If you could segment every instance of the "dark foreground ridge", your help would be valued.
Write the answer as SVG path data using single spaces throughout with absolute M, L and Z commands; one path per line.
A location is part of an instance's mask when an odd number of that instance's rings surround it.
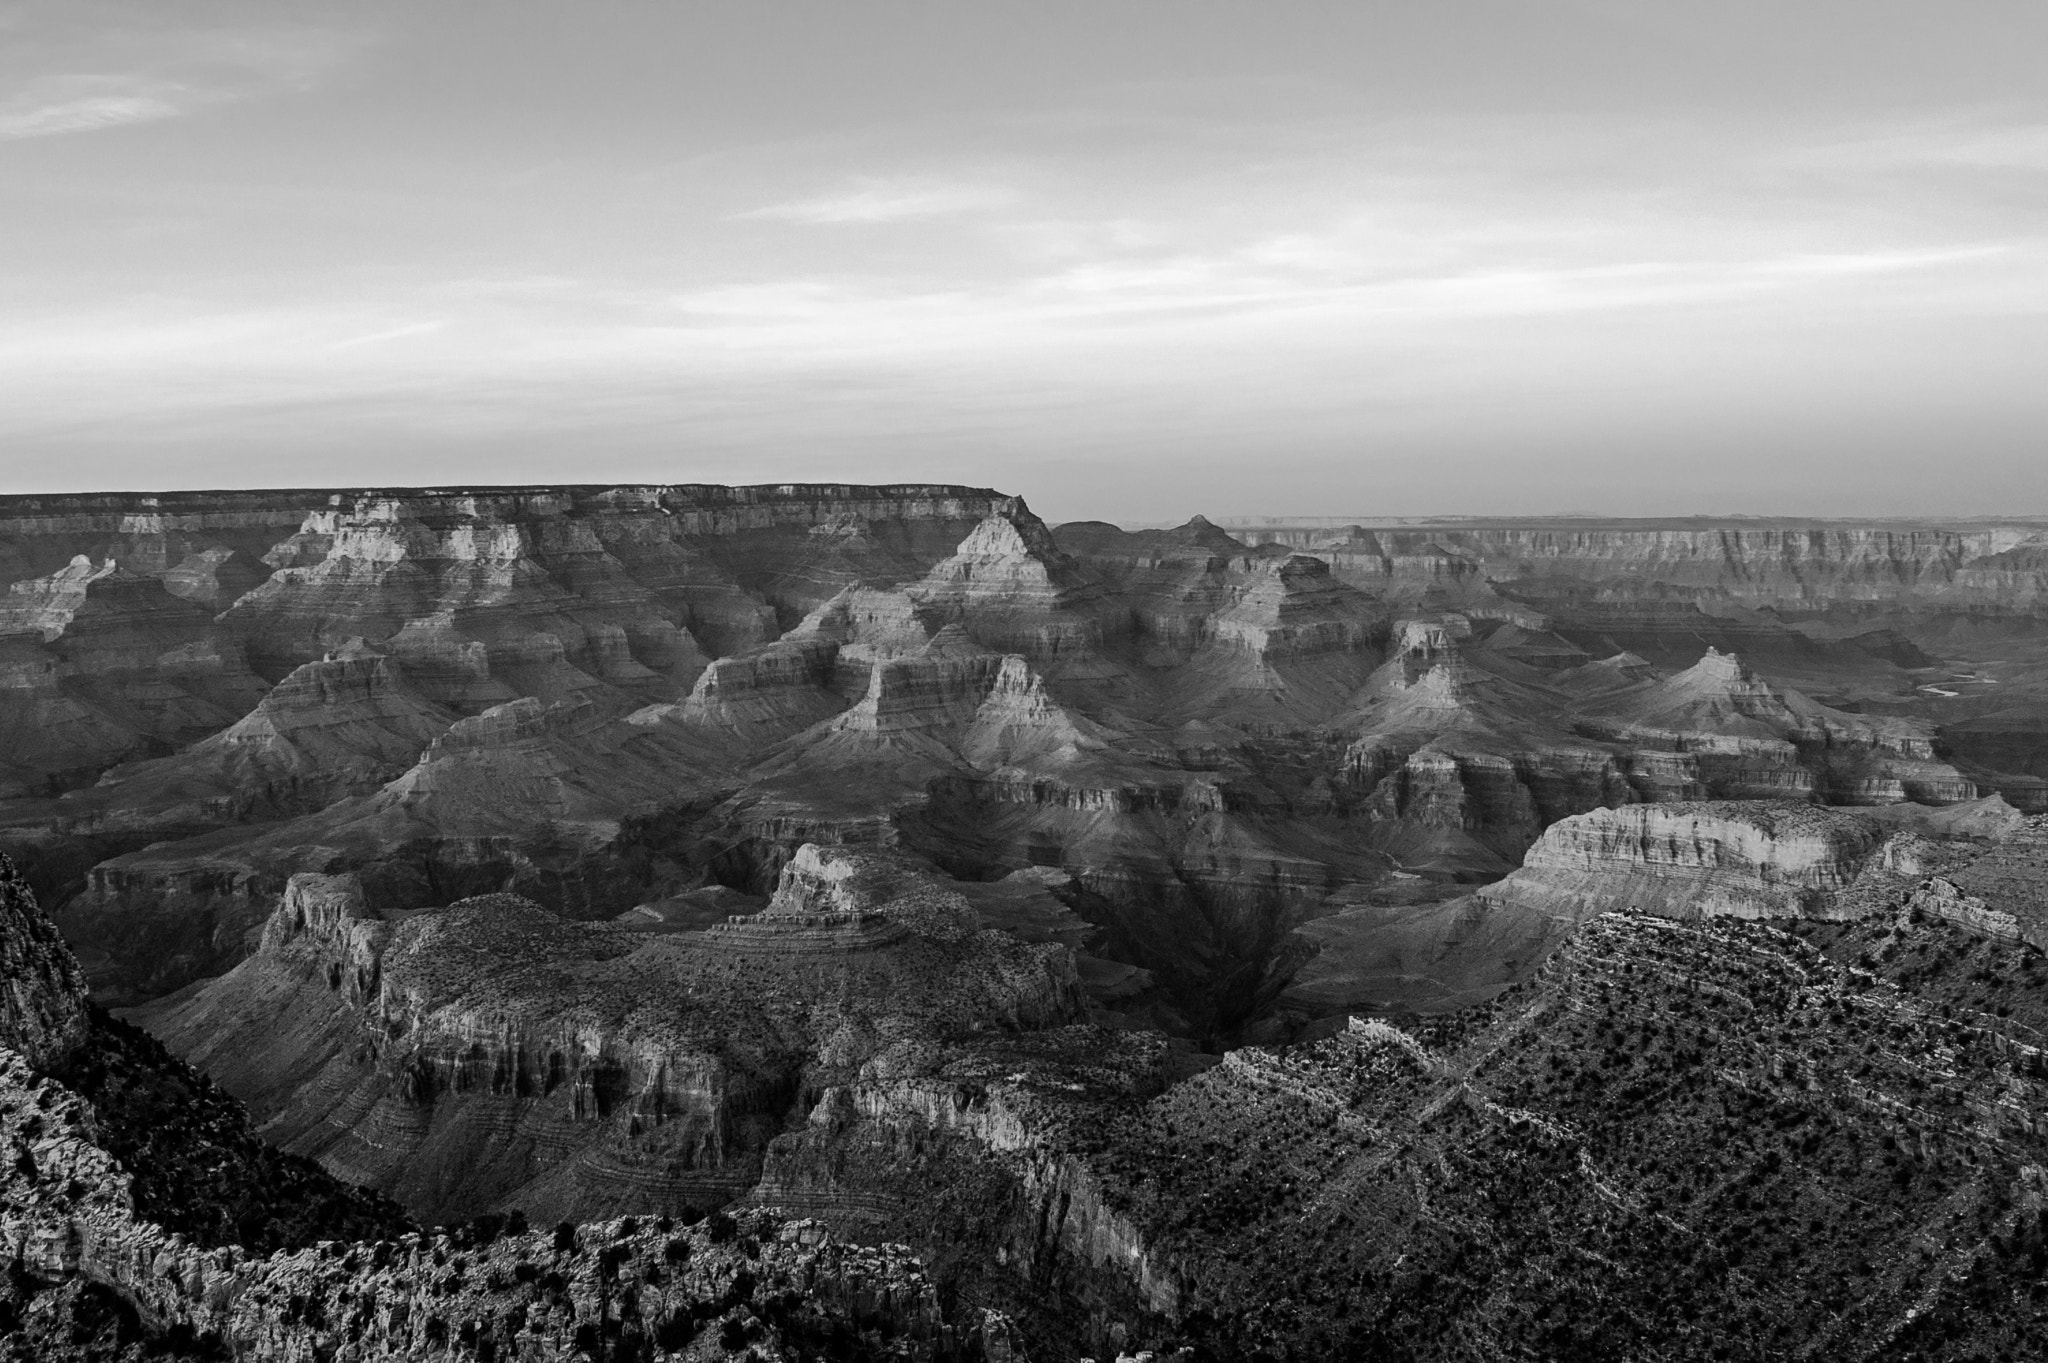
M 9 1263 L 0 1290 L 0 1358 L 19 1360 L 200 1358 L 533 1359 L 755 1356 L 797 1358 L 982 1358 L 985 1338 L 1001 1347 L 1008 1327 L 992 1318 L 963 1336 L 942 1324 L 935 1291 L 906 1251 L 840 1246 L 818 1225 L 760 1212 L 635 1219 L 535 1231 L 520 1217 L 484 1217 L 450 1232 L 423 1233 L 392 1203 L 339 1182 L 308 1161 L 277 1153 L 257 1139 L 239 1105 L 135 1028 L 111 1019 L 65 985 L 78 971 L 6 859 L 0 857 L 0 946 L 8 952 L 12 1004 L 0 1021 L 0 1245 Z

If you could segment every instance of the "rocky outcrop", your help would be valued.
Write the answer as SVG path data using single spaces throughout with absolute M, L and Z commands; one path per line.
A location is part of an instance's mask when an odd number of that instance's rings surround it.
M 32 1069 L 47 1070 L 64 1066 L 87 1041 L 90 1024 L 84 978 L 73 955 L 49 920 L 41 914 L 33 895 L 10 860 L 0 856 L 0 1042 Z
M 846 702 L 832 687 L 839 646 L 828 641 L 786 639 L 749 652 L 711 662 L 681 706 L 669 708 L 662 717 L 727 736 L 747 751 L 761 750 L 819 723 L 844 708 Z
M 950 557 L 933 566 L 923 580 L 908 589 L 911 598 L 940 623 L 959 623 L 976 642 L 995 650 L 1051 660 L 1099 652 L 1106 637 L 1122 626 L 1101 587 L 1060 549 L 1045 526 L 1017 501 L 984 519 Z
M 1750 918 L 1854 916 L 1859 909 L 1839 903 L 1840 895 L 1874 864 L 1886 839 L 1879 826 L 1854 814 L 1804 805 L 1763 802 L 1643 804 L 1596 811 L 1557 822 L 1531 847 L 1520 871 L 1478 893 L 1487 905 L 1572 918 L 1621 909 L 1681 918 L 1741 917 Z
M 1473 522 L 1375 528 L 1272 524 L 1230 528 L 1244 541 L 1344 553 L 1349 560 L 1339 569 L 1392 584 L 1425 576 L 1409 563 L 1453 554 L 1495 580 L 1520 585 L 1561 581 L 1611 583 L 1630 580 L 1720 593 L 1750 605 L 1792 606 L 1817 603 L 1910 601 L 1943 604 L 1954 598 L 1996 599 L 2008 557 L 2039 534 L 2038 527 L 2020 522 L 1949 526 L 1779 522 L 1753 523 L 1578 521 L 1560 519 L 1551 523 Z
M 370 794 L 411 766 L 455 717 L 414 689 L 398 665 L 373 653 L 355 649 L 300 667 L 280 682 L 244 718 L 173 756 L 123 763 L 104 774 L 97 783 L 52 802 L 20 805 L 0 837 L 13 847 L 36 847 L 46 868 L 60 864 L 72 848 L 90 848 L 91 859 L 77 866 L 78 879 L 53 874 L 45 880 L 64 898 L 76 892 L 90 863 L 159 841 L 187 837 L 234 824 L 307 814 L 346 798 Z
M 70 1320 L 89 1317 L 99 1293 L 131 1340 L 174 1354 L 216 1349 L 247 1357 L 405 1359 L 454 1350 L 467 1357 L 494 1357 L 502 1349 L 533 1360 L 584 1357 L 602 1341 L 621 1351 L 680 1346 L 700 1336 L 740 1349 L 835 1337 L 841 1356 L 888 1355 L 917 1358 L 955 1356 L 967 1332 L 948 1327 L 922 1267 L 903 1250 L 838 1245 L 819 1225 L 759 1212 L 678 1226 L 667 1220 L 631 1218 L 552 1231 L 501 1232 L 502 1218 L 452 1234 L 399 1233 L 357 1243 L 334 1240 L 266 1255 L 234 1243 L 211 1245 L 142 1216 L 129 1172 L 106 1151 L 98 1112 L 80 1097 L 0 1048 L 0 1147 L 15 1152 L 0 1180 L 0 1244 L 16 1266 L 0 1309 L 15 1340 L 50 1358 L 87 1337 Z
M 1119 1209 L 1152 1272 L 1173 1279 L 1181 1331 L 1222 1355 L 1370 1356 L 1395 1349 L 1425 1360 L 1516 1353 L 1571 1357 L 1607 1348 L 1680 1353 L 1698 1329 L 1735 1354 L 1784 1347 L 1872 1358 L 1938 1338 L 1969 1339 L 1968 1348 L 2024 1355 L 2039 1346 L 2040 1323 L 1975 1306 L 1981 1284 L 2002 1295 L 2028 1280 L 2038 1200 L 2040 1074 L 1985 998 L 1943 1004 L 1832 961 L 1793 935 L 1755 925 L 1610 915 L 1593 920 L 1530 981 L 1483 1008 L 1397 1027 L 1365 1019 L 1283 1052 L 1251 1049 L 1089 1129 L 1101 1200 Z M 1791 1276 L 1750 1271 L 1776 1261 L 1821 1271 Z M 1797 1202 L 1796 1221 L 1755 1213 Z M 1520 1305 L 1574 1301 L 1569 1315 Z
M 1654 771 L 1638 770 L 1627 751 L 1578 738 L 1554 718 L 1564 699 L 1513 672 L 1517 664 L 1485 660 L 1506 671 L 1489 670 L 1461 646 L 1447 621 L 1409 621 L 1396 632 L 1399 654 L 1371 676 L 1352 708 L 1330 726 L 1350 738 L 1340 765 L 1341 778 L 1383 822 L 1369 833 L 1407 869 L 1463 879 L 1505 873 L 1546 825 L 1572 813 L 1668 793 Z
M 366 498 L 346 514 L 316 513 L 327 544 L 323 558 L 307 566 L 285 566 L 222 613 L 223 624 L 273 663 L 289 663 L 334 647 L 351 635 L 386 644 L 451 704 L 481 698 L 486 681 L 497 680 L 517 696 L 583 688 L 567 669 L 609 686 L 657 699 L 660 689 L 687 685 L 704 666 L 705 656 L 688 630 L 681 602 L 660 600 L 607 551 L 593 518 L 574 515 L 574 498 L 540 495 L 486 506 L 477 499 Z M 461 661 L 471 648 L 480 653 L 469 669 Z
M 1794 690 L 1776 688 L 1736 657 L 1710 648 L 1695 666 L 1668 679 L 1610 693 L 1588 705 L 1578 721 L 1582 731 L 1623 742 L 1693 754 L 1706 787 L 1721 798 L 1775 798 L 1812 792 L 1842 804 L 1949 803 L 1971 800 L 1979 793 L 1974 783 L 1937 757 L 1933 725 L 1900 719 L 1847 714 L 1819 704 Z
M 254 705 L 267 688 L 248 668 L 238 645 L 215 636 L 207 612 L 169 593 L 154 579 L 121 569 L 110 560 L 95 564 L 82 556 L 52 576 L 13 583 L 0 610 L 0 693 L 7 701 L 0 723 L 0 794 L 33 794 L 81 784 L 121 758 L 166 751 L 170 746 L 219 729 Z
M 610 925 L 571 925 L 529 903 L 502 894 L 411 914 L 378 915 L 351 877 L 294 876 L 265 932 L 261 952 L 222 978 L 146 1013 L 152 1027 L 248 1101 L 276 1140 L 436 1216 L 467 1215 L 504 1204 L 547 1215 L 723 1203 L 753 1183 L 763 1147 L 799 1096 L 854 1073 L 875 1048 L 974 1029 L 1027 1030 L 1061 1024 L 1083 1007 L 1070 951 L 984 931 L 970 903 L 914 869 L 889 860 L 812 848 L 799 852 L 769 907 L 704 931 L 646 935 Z
M 1947 855 L 1920 857 L 1897 867 L 1906 876 L 1932 872 L 1914 888 L 1906 904 L 1907 912 L 1953 923 L 1973 933 L 2005 941 L 2024 943 L 2037 950 L 2048 950 L 2048 900 L 2041 891 L 2048 882 L 2048 821 L 2037 816 L 2024 822 L 2001 820 L 1990 831 L 1989 845 L 1972 848 L 1969 854 L 1957 854 L 1951 845 Z M 1986 831 L 1986 821 L 1975 822 L 1969 832 Z
M 1456 899 L 1414 883 L 1407 895 L 1378 888 L 1296 929 L 1295 937 L 1312 952 L 1278 999 L 1279 1014 L 1296 1028 L 1349 1011 L 1440 1014 L 1482 1002 L 1529 977 L 1592 916 L 1616 910 L 1690 920 L 1720 918 L 1841 923 L 1882 920 L 1913 910 L 1997 938 L 2031 941 L 2039 916 L 2028 898 L 2048 875 L 2037 841 L 2010 810 L 1985 804 L 1937 810 L 1908 806 L 1872 813 L 1827 809 L 1799 802 L 1652 802 L 1596 810 L 1551 824 L 1506 878 Z

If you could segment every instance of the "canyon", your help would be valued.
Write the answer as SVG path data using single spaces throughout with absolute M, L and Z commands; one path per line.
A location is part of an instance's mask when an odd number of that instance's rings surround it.
M 2044 1227 L 2038 959 L 2048 940 L 2048 525 L 1448 520 L 1430 524 L 1046 524 L 1020 498 L 954 486 L 704 485 L 49 496 L 0 499 L 0 848 L 21 874 L 8 885 L 0 1095 L 63 1105 L 91 1214 L 48 1204 L 8 1232 L 39 1259 L 37 1301 L 105 1291 L 153 1340 L 175 1330 L 295 1340 L 309 1326 L 255 1308 L 275 1273 L 285 1297 L 378 1303 L 385 1348 L 571 1357 L 593 1319 L 652 1350 L 792 1355 L 888 1336 L 921 1357 L 1963 1357 L 2025 1349 L 2041 1316 L 2029 1286 Z M 107 1136 L 79 1048 L 213 1085 L 239 1150 L 295 1172 L 334 1222 L 242 1225 L 246 1206 L 174 1253 L 136 1227 L 169 1224 L 122 1180 L 168 1155 Z M 230 1309 L 110 1266 L 154 1255 L 239 1285 Z M 405 1280 L 466 1260 L 448 1310 L 392 1314 Z M 488 1319 L 513 1297 L 547 1324 L 511 1354 Z M 603 1301 L 608 1272 L 639 1274 L 625 1313 Z M 1677 1236 L 1667 1277 L 1623 1265 Z M 1883 1205 L 1881 1250 L 1852 1227 Z

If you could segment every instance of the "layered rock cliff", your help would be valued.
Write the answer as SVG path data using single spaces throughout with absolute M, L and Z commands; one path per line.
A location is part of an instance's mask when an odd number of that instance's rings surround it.
M 822 1226 L 769 1211 L 627 1218 L 532 1231 L 524 1215 L 483 1218 L 429 1235 L 412 1228 L 395 1209 L 257 1142 L 239 1108 L 144 1035 L 88 1007 L 77 968 L 9 864 L 0 858 L 0 938 L 9 986 L 0 1015 L 0 1241 L 12 1267 L 0 1287 L 0 1356 L 23 1359 L 200 1357 L 410 1359 L 430 1354 L 476 1360 L 662 1356 L 827 1358 L 1014 1359 L 1014 1330 L 1000 1314 L 949 1320 L 923 1267 L 901 1247 L 861 1248 L 837 1243 Z M 374 971 L 377 947 L 346 882 L 307 878 L 280 912 L 272 946 L 322 939 Z
M 222 978 L 147 1011 L 148 1024 L 249 1103 L 272 1138 L 434 1216 L 462 1216 L 513 1204 L 545 1217 L 722 1204 L 755 1182 L 763 1145 L 808 1095 L 849 1078 L 877 1050 L 969 1030 L 1047 1028 L 1077 1015 L 1082 1000 L 1070 950 L 985 932 L 969 902 L 897 864 L 811 848 L 796 857 L 767 909 L 702 931 L 643 934 L 607 924 L 571 925 L 530 903 L 503 894 L 393 917 L 373 913 L 354 879 L 301 875 L 291 880 L 256 955 Z
M 1253 546 L 1205 521 L 1138 534 L 1087 524 L 1051 532 L 1017 499 L 960 487 L 473 489 L 25 500 L 0 506 L 32 632 L 0 637 L 0 760 L 19 799 L 0 809 L 0 843 L 21 853 L 110 999 L 132 1001 L 229 966 L 252 946 L 269 906 L 294 871 L 357 872 L 380 910 L 432 906 L 481 892 L 512 891 L 575 917 L 601 918 L 719 885 L 761 894 L 804 841 L 908 845 L 963 874 L 999 876 L 1040 864 L 1071 872 L 1124 967 L 1153 970 L 1181 1005 L 1228 996 L 1227 1020 L 1270 1002 L 1292 926 L 1406 875 L 1465 882 L 1501 876 L 1556 818 L 1629 801 L 1791 794 L 1836 804 L 1959 800 L 1975 792 L 1924 722 L 1827 708 L 1739 664 L 1715 695 L 1750 689 L 1767 705 L 1720 704 L 1702 673 L 1671 677 L 1487 583 L 1492 564 L 1455 535 Z M 1895 691 L 1908 665 L 1850 648 Z M 1742 605 L 1758 641 L 1792 629 Z M 272 701 L 236 659 L 247 653 L 280 688 Z M 1605 552 L 1591 541 L 1544 550 L 1561 561 Z M 1432 584 L 1418 597 L 1394 580 L 1411 569 Z

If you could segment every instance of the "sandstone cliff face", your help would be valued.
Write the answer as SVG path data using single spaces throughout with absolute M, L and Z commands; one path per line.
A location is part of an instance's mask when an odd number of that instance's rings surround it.
M 360 885 L 347 878 L 295 876 L 267 929 L 261 952 L 218 981 L 149 1013 L 151 1025 L 248 1101 L 275 1140 L 436 1215 L 466 1215 L 500 1203 L 550 1217 L 613 1208 L 720 1204 L 754 1183 L 763 1145 L 801 1096 L 852 1072 L 878 1047 L 973 1029 L 1036 1029 L 1063 1022 L 1082 1006 L 1070 951 L 983 932 L 968 902 L 891 863 L 806 848 L 768 909 L 703 932 L 642 935 L 605 925 L 573 925 L 506 895 L 384 920 L 366 908 Z
M 1577 917 L 1619 908 L 1683 918 L 1825 916 L 1854 909 L 1834 907 L 1836 898 L 1871 866 L 1885 840 L 1880 828 L 1849 813 L 1806 806 L 1757 801 L 1637 805 L 1578 816 L 1554 824 L 1531 848 L 1520 871 L 1478 893 L 1486 903 Z
M 1406 899 L 1380 893 L 1298 927 L 1295 937 L 1314 953 L 1292 976 L 1277 1005 L 1295 1028 L 1351 1010 L 1439 1014 L 1478 1003 L 1530 977 L 1591 915 L 1620 910 L 1689 920 L 1729 917 L 1787 922 L 1858 923 L 1914 912 L 2002 940 L 2030 941 L 2041 933 L 2030 900 L 2048 869 L 2027 823 L 1995 799 L 1940 810 L 1906 805 L 1867 813 L 1780 802 L 1671 802 L 1598 809 L 1551 824 L 1508 877 L 1457 899 L 1422 891 Z
M 1630 743 L 1692 754 L 1706 788 L 1721 798 L 1772 798 L 1812 791 L 1844 804 L 1886 804 L 1909 800 L 1932 804 L 1968 801 L 1979 794 L 1975 784 L 1936 755 L 1933 725 L 1908 720 L 1847 714 L 1822 706 L 1794 690 L 1776 688 L 1737 658 L 1710 648 L 1696 666 L 1662 681 L 1611 691 L 1585 708 L 1578 721 L 1582 731 Z
M 1943 600 L 1983 589 L 1972 579 L 2038 534 L 2036 528 L 2017 524 L 1954 529 L 1851 526 L 1691 527 L 1613 523 L 1566 527 L 1503 524 L 1337 530 L 1276 527 L 1244 531 L 1243 538 L 1255 542 L 1272 540 L 1303 548 L 1339 547 L 1351 557 L 1350 571 L 1396 579 L 1404 560 L 1429 562 L 1434 555 L 1454 555 L 1500 581 L 1570 579 L 1608 582 L 1633 574 L 1640 580 L 1713 590 L 1756 604 L 1912 599 Z
M 1045 525 L 1017 502 L 984 519 L 950 557 L 935 565 L 923 580 L 907 590 L 913 599 L 938 622 L 960 624 L 973 639 L 989 648 L 1049 660 L 1098 652 L 1106 638 L 1125 626 L 1098 583 L 1090 579 L 1073 559 L 1060 550 Z
M 1421 595 L 1348 573 L 1331 553 L 1248 545 L 1206 522 L 1133 535 L 1097 525 L 1052 534 L 1016 499 L 947 487 L 624 487 L 355 492 L 302 496 L 289 524 L 261 497 L 174 498 L 137 510 L 162 522 L 126 540 L 106 498 L 16 506 L 23 564 L 77 577 L 20 594 L 89 601 L 106 582 L 155 592 L 160 615 L 199 623 L 200 637 L 145 657 L 149 630 L 121 611 L 96 673 L 130 679 L 89 696 L 52 639 L 0 641 L 0 676 L 21 690 L 0 718 L 0 784 L 24 801 L 0 812 L 0 841 L 30 857 L 110 997 L 131 1001 L 237 960 L 293 871 L 357 871 L 377 904 L 409 908 L 502 889 L 590 918 L 723 882 L 761 893 L 805 840 L 911 845 L 973 875 L 1058 864 L 1078 874 L 1129 965 L 1166 965 L 1137 942 L 1193 915 L 1173 949 L 1187 972 L 1264 978 L 1288 929 L 1338 890 L 1384 880 L 1392 865 L 1444 880 L 1497 877 L 1557 817 L 1631 800 L 1770 795 L 1856 803 L 1964 799 L 1974 786 L 1937 755 L 1927 726 L 1827 711 L 1778 688 L 1768 737 L 1739 705 L 1669 716 L 1642 664 L 1586 659 L 1605 648 L 1486 585 L 1491 561 L 1453 536 L 1340 535 L 1343 552 L 1428 579 Z M 385 677 L 318 692 L 283 669 L 337 662 Z M 232 655 L 245 644 L 286 693 L 228 726 L 256 697 Z M 61 802 L 51 790 L 90 779 L 117 757 L 130 761 L 106 790 Z M 197 716 L 209 716 L 143 732 L 119 705 Z M 400 770 L 428 726 L 467 727 Z M 134 764 L 210 727 L 214 735 L 158 766 Z M 41 558 L 67 532 L 88 564 Z
M 690 682 L 707 660 L 686 626 L 687 611 L 657 598 L 606 550 L 593 520 L 575 515 L 569 498 L 538 496 L 510 505 L 479 505 L 475 499 L 365 499 L 344 516 L 322 518 L 325 555 L 308 566 L 285 566 L 222 613 L 223 624 L 275 664 L 288 664 L 337 646 L 352 634 L 385 643 L 433 677 L 427 661 L 440 661 L 449 702 L 465 698 L 454 687 L 463 650 L 480 645 L 484 672 L 522 696 L 573 684 L 566 669 L 634 693 Z M 487 678 L 472 676 L 465 689 L 475 691 Z
M 1471 626 L 1462 615 L 1447 619 L 1403 621 L 1396 631 L 1398 654 L 1368 680 L 1351 708 L 1331 725 L 1350 739 L 1340 769 L 1344 782 L 1382 822 L 1372 835 L 1408 869 L 1454 878 L 1504 873 L 1547 823 L 1587 809 L 1673 793 L 1641 768 L 1626 750 L 1580 739 L 1556 717 L 1568 702 L 1520 664 L 1481 655 L 1458 642 Z
M 119 569 L 111 560 L 95 564 L 82 557 L 50 577 L 13 583 L 0 610 L 0 692 L 7 700 L 0 722 L 0 794 L 26 794 L 78 785 L 121 757 L 166 751 L 171 745 L 214 731 L 255 704 L 267 688 L 248 668 L 238 645 L 214 636 L 206 611 L 171 594 L 156 580 Z
M 51 802 L 19 805 L 0 839 L 13 846 L 34 845 L 47 867 L 75 849 L 89 850 L 85 864 L 165 839 L 186 837 L 233 824 L 311 813 L 344 798 L 368 794 L 406 770 L 455 717 L 412 688 L 401 667 L 373 653 L 358 650 L 296 668 L 240 720 L 174 756 L 124 763 L 106 772 L 97 783 Z

